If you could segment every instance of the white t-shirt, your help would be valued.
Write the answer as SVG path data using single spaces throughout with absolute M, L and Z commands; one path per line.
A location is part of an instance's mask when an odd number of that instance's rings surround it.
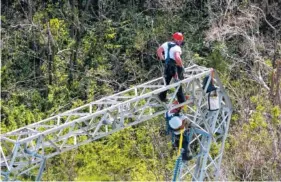
M 176 60 L 175 59 L 174 54 L 176 53 L 174 52 L 179 52 L 181 56 L 182 52 L 181 47 L 177 45 L 175 45 L 175 46 L 171 48 L 169 54 L 170 52 L 170 59 Z M 164 49 L 165 56 L 164 54 L 165 59 L 167 58 L 168 54 L 168 43 L 170 43 L 175 44 L 172 42 L 166 42 L 160 46 Z

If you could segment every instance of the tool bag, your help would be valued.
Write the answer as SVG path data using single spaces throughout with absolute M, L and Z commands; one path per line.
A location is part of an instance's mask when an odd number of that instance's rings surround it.
M 215 111 L 219 110 L 220 105 L 219 101 L 219 97 L 216 90 L 209 92 L 208 95 L 208 110 L 211 111 Z

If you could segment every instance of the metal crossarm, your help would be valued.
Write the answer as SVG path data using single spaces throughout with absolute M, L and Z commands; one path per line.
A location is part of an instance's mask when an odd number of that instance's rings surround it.
M 232 109 L 230 101 L 216 75 L 216 84 L 218 85 L 221 99 L 220 100 L 222 106 L 217 114 L 208 119 L 205 118 L 206 112 L 206 96 L 203 91 L 201 83 L 203 78 L 211 73 L 211 69 L 196 65 L 186 68 L 185 67 L 184 80 L 166 85 L 162 77 L 150 81 L 115 94 L 62 113 L 4 134 L 0 135 L 1 143 L 1 174 L 3 180 L 14 180 L 18 179 L 22 176 L 27 175 L 33 172 L 37 169 L 39 171 L 36 180 L 40 180 L 47 159 L 63 152 L 68 151 L 123 129 L 150 119 L 165 113 L 169 109 L 176 108 L 187 104 L 189 118 L 199 132 L 192 139 L 199 142 L 204 154 L 200 155 L 201 162 L 194 163 L 196 168 L 188 168 L 193 179 L 203 179 L 204 176 L 214 176 L 207 173 L 209 168 L 215 169 L 216 175 L 219 176 L 220 165 L 223 151 L 223 147 L 227 132 Z M 171 104 L 176 98 L 176 93 L 180 86 L 182 86 L 185 94 L 189 95 L 189 99 L 184 103 L 177 105 Z M 215 157 L 209 154 L 210 147 L 212 142 L 220 142 L 220 153 Z M 168 89 L 168 103 L 161 102 L 158 98 L 158 94 Z M 185 179 L 186 174 L 183 170 L 181 179 Z M 201 133 L 207 133 L 213 137 L 208 137 Z M 213 135 L 219 133 L 218 137 Z

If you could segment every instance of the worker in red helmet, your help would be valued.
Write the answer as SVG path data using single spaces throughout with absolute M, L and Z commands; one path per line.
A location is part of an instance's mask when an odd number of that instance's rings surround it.
M 157 50 L 157 55 L 161 61 L 165 61 L 165 67 L 164 74 L 165 80 L 167 85 L 169 85 L 171 80 L 173 77 L 177 80 L 182 80 L 184 79 L 183 74 L 184 71 L 183 64 L 181 57 L 182 52 L 181 45 L 183 45 L 183 42 L 184 38 L 182 33 L 178 32 L 177 32 L 173 34 L 173 41 L 169 41 L 162 44 Z M 185 102 L 185 97 L 182 90 L 182 89 L 181 85 L 177 93 L 177 99 L 179 103 Z M 159 97 L 161 101 L 165 102 L 166 100 L 167 91 L 163 91 L 165 92 L 160 93 Z

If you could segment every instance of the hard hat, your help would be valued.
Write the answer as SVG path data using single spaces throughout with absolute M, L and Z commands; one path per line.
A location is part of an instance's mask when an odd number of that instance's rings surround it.
M 176 41 L 183 41 L 184 39 L 183 34 L 179 32 L 177 32 L 173 34 L 173 39 Z
M 181 115 L 180 118 L 182 121 L 188 119 L 188 117 L 184 115 Z
M 179 117 L 175 116 L 173 117 L 169 120 L 169 124 L 172 129 L 177 129 L 182 125 L 182 121 Z

